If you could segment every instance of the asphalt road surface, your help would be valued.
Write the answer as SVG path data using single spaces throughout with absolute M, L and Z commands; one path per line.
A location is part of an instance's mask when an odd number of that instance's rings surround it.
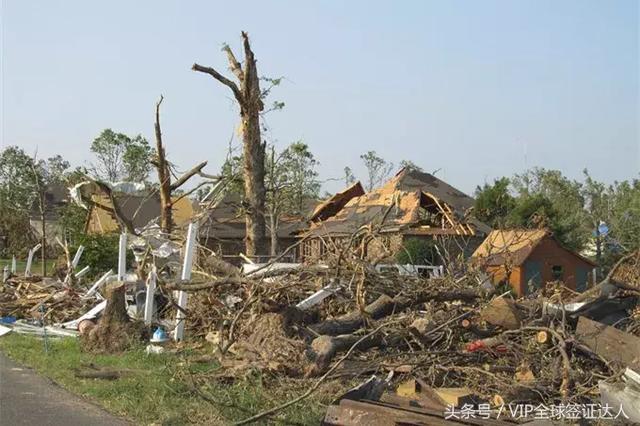
M 130 423 L 118 417 L 111 415 L 97 406 L 63 389 L 47 379 L 36 374 L 33 370 L 20 366 L 0 353 L 0 425 L 52 425 L 75 426 L 109 425 L 111 426 L 130 425 Z

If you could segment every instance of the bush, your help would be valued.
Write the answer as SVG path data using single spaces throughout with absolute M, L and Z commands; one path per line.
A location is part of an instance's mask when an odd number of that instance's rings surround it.
M 104 235 L 84 235 L 78 239 L 78 244 L 74 246 L 70 247 L 70 255 L 73 256 L 79 245 L 83 245 L 85 248 L 79 264 L 78 269 L 88 266 L 91 268 L 90 275 L 93 276 L 102 274 L 110 269 L 117 270 L 118 254 L 119 234 L 106 234 Z M 133 259 L 133 253 L 128 249 L 127 259 L 130 263 Z
M 414 238 L 409 238 L 404 242 L 403 247 L 396 255 L 396 259 L 399 264 L 411 264 L 418 265 L 423 264 L 430 265 L 434 265 L 438 264 L 438 255 L 434 241 L 430 239 Z

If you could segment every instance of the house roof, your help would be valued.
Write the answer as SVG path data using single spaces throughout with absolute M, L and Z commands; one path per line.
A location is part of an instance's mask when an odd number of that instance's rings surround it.
M 360 182 L 358 181 L 353 184 L 342 191 L 335 194 L 331 197 L 317 206 L 309 218 L 311 222 L 324 220 L 334 215 L 346 205 L 348 201 L 355 197 L 364 195 L 365 193 L 364 189 Z
M 358 183 L 337 194 L 317 208 L 311 218 L 315 223 L 311 225 L 310 233 L 318 235 L 337 234 L 349 234 L 355 231 L 361 226 L 385 218 L 384 230 L 391 230 L 419 225 L 425 218 L 425 211 L 435 213 L 444 211 L 451 223 L 451 227 L 463 234 L 487 233 L 491 230 L 486 224 L 466 215 L 475 202 L 472 198 L 430 174 L 404 168 L 381 187 L 367 193 L 363 193 L 361 185 Z
M 55 183 L 47 186 L 44 194 L 45 198 L 45 219 L 50 221 L 52 220 L 56 220 L 59 216 L 58 208 L 68 203 L 70 197 L 67 189 L 63 184 Z M 30 217 L 36 220 L 40 220 L 41 216 L 40 207 L 40 199 L 35 199 L 31 206 Z
M 492 231 L 472 255 L 473 258 L 483 259 L 486 265 L 500 265 L 508 261 L 515 266 L 522 264 L 535 248 L 546 236 L 551 235 L 548 231 L 543 229 L 531 230 L 496 230 Z
M 156 191 L 155 193 L 146 195 L 120 194 L 113 194 L 121 210 L 126 219 L 130 220 L 135 228 L 141 228 L 159 217 L 161 207 L 159 195 Z M 113 207 L 108 197 L 103 195 L 94 194 L 92 197 L 92 202 L 98 205 L 91 208 L 87 225 L 87 232 L 92 233 L 107 233 L 119 231 L 119 225 L 113 214 L 110 210 Z M 195 209 L 193 203 L 187 196 L 176 201 L 172 208 L 174 225 L 179 226 L 187 224 L 194 217 Z M 98 207 L 103 205 L 106 209 Z
M 223 239 L 244 239 L 246 234 L 246 228 L 245 219 L 242 209 L 242 198 L 241 194 L 231 192 L 226 194 L 217 206 L 209 211 L 202 223 L 200 227 L 200 234 L 210 238 Z M 305 216 L 286 216 L 281 218 L 277 232 L 278 238 L 290 238 L 295 236 L 295 233 L 306 227 Z M 316 200 L 309 199 L 305 201 L 303 208 L 305 212 L 313 210 L 317 204 Z
M 502 265 L 508 262 L 511 266 L 518 266 L 522 264 L 542 241 L 546 238 L 553 238 L 552 233 L 545 229 L 536 229 L 532 230 L 522 229 L 513 229 L 509 230 L 495 230 L 491 232 L 479 247 L 478 247 L 471 257 L 477 260 L 482 260 L 482 264 L 486 266 L 497 266 Z M 558 243 L 559 246 L 576 257 L 587 263 L 594 264 L 590 260 L 585 258 L 574 252 L 563 247 Z

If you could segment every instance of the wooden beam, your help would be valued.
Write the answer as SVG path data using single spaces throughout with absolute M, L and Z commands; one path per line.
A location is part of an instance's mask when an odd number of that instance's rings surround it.
M 583 343 L 596 353 L 604 358 L 608 361 L 618 363 L 637 371 L 640 370 L 640 338 L 615 328 L 589 319 L 585 317 L 581 316 L 578 321 L 576 332 L 577 339 Z

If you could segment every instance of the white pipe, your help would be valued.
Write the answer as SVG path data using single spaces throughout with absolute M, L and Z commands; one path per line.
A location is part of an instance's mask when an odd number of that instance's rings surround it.
M 11 272 L 14 276 L 16 274 L 17 268 L 17 263 L 16 258 L 14 255 L 12 258 L 11 268 Z
M 185 245 L 185 252 L 182 270 L 181 279 L 182 281 L 186 281 L 190 280 L 194 257 L 198 226 L 197 223 L 190 223 L 188 228 L 187 239 Z M 183 339 L 184 335 L 184 321 L 185 315 L 179 308 L 176 317 L 176 326 L 174 332 L 174 340 L 179 341 Z M 177 302 L 179 307 L 186 309 L 188 296 L 186 292 L 180 290 L 177 294 Z
M 148 277 L 147 284 L 146 296 L 145 305 L 144 320 L 146 324 L 151 324 L 153 317 L 154 298 L 156 286 L 157 276 L 157 270 L 155 265 L 153 265 Z
M 92 319 L 96 317 L 98 313 L 105 309 L 107 303 L 106 299 L 94 307 L 89 311 L 77 319 L 61 324 L 65 328 L 73 328 L 77 329 L 78 325 L 82 320 L 87 319 Z
M 90 269 L 90 268 L 87 264 L 82 270 L 78 271 L 75 275 L 76 278 L 80 278 L 88 273 Z
M 106 282 L 109 277 L 113 274 L 113 270 L 111 269 L 102 276 L 101 276 L 95 283 L 87 292 L 83 297 L 86 298 L 90 297 L 92 295 L 98 290 L 100 286 Z
M 121 233 L 119 240 L 119 245 L 118 268 L 118 281 L 124 281 L 126 272 L 126 251 L 127 237 L 126 233 Z
M 84 250 L 84 246 L 80 245 L 77 250 L 71 264 L 72 268 L 73 269 L 77 268 L 78 264 Z
M 30 277 L 31 275 L 31 269 L 33 257 L 35 253 L 41 246 L 40 242 L 30 250 L 29 251 L 26 268 L 25 269 L 25 274 L 24 272 L 25 277 Z

